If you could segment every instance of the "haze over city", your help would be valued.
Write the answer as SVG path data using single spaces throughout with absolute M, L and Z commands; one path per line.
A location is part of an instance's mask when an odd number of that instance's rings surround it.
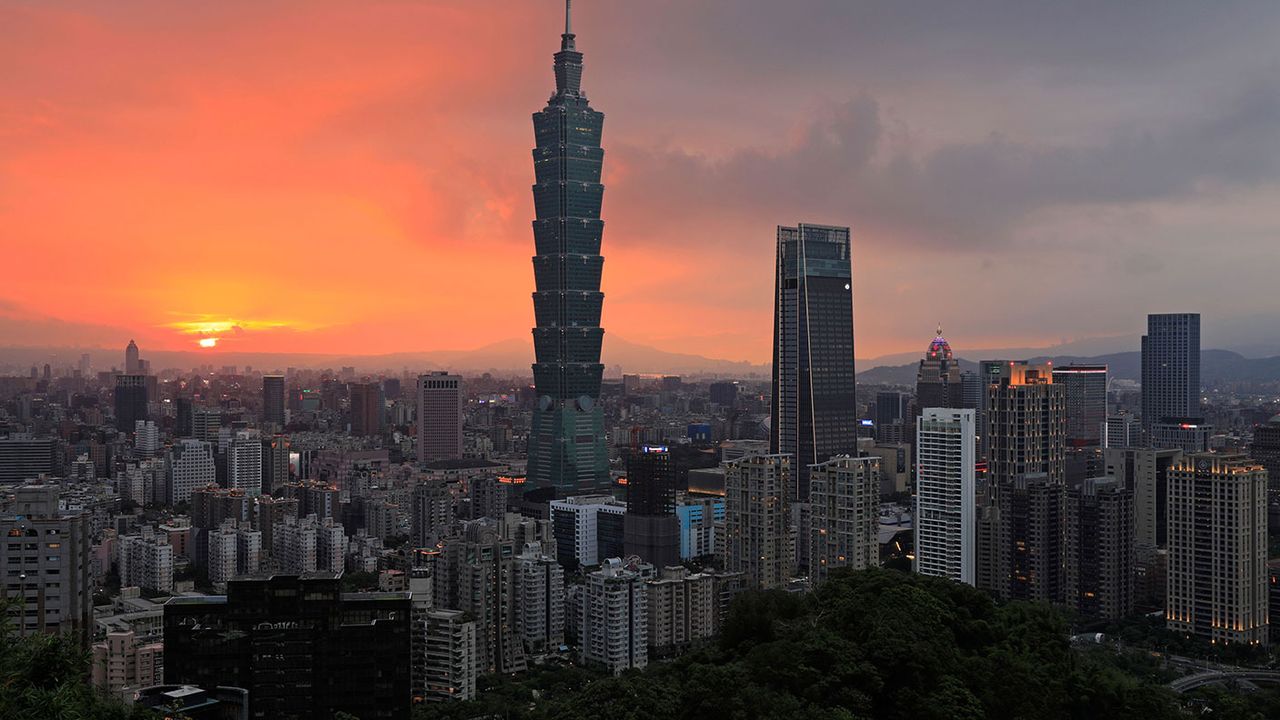
M 953 0 L 362 0 L 0 2 L 0 505 L 0 718 L 127 720 L 1163 720 L 1280 718 L 1280 460 L 1280 295 L 1273 291 L 1280 236 L 1280 4 L 1256 2 Z
M 1280 27 L 1276 4 L 1005 3 L 687 2 L 601 0 L 578 22 L 591 58 L 583 87 L 610 115 L 604 179 L 606 335 L 668 351 L 765 364 L 770 359 L 773 226 L 805 220 L 852 227 L 859 358 L 918 351 L 940 321 L 961 353 L 977 348 L 1037 348 L 1080 339 L 1120 337 L 1110 350 L 1132 347 L 1144 312 L 1185 304 L 1186 287 L 1196 287 L 1209 347 L 1241 346 L 1276 333 L 1280 296 L 1272 292 L 1278 227 L 1280 79 L 1270 42 Z M 0 291 L 0 345 L 116 347 L 130 336 L 154 350 L 219 351 L 362 354 L 475 348 L 529 337 L 530 110 L 545 99 L 545 38 L 558 30 L 549 2 L 319 2 L 299 3 L 7 3 L 0 7 L 0 189 L 0 244 L 13 269 Z

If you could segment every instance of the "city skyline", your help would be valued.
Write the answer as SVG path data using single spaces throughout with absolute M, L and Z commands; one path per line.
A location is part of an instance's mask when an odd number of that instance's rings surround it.
M 1199 310 L 1210 328 L 1229 320 L 1251 327 L 1278 302 L 1249 290 L 1269 281 L 1268 246 L 1280 221 L 1269 201 L 1280 172 L 1268 138 L 1280 106 L 1263 39 L 1280 26 L 1280 12 L 1270 7 L 1163 7 L 1158 28 L 1140 8 L 1106 8 L 1078 17 L 1048 6 L 936 8 L 937 23 L 918 23 L 909 9 L 858 9 L 814 0 L 799 13 L 771 3 L 590 3 L 576 20 L 595 68 L 585 90 L 612 113 L 607 183 L 611 269 L 603 275 L 610 335 L 666 350 L 763 363 L 770 353 L 769 273 L 773 226 L 794 216 L 853 228 L 860 354 L 911 352 L 939 320 L 963 357 L 969 348 L 1039 347 L 1084 337 L 1137 335 L 1145 312 Z M 218 338 L 210 362 L 223 351 L 377 353 L 468 348 L 527 337 L 529 173 L 525 113 L 544 100 L 545 38 L 559 30 L 554 3 L 308 4 L 304 32 L 295 32 L 300 5 L 255 8 L 232 2 L 187 13 L 146 2 L 128 5 L 11 6 L 0 10 L 0 33 L 15 67 L 0 105 L 0 180 L 10 201 L 0 208 L 6 255 L 27 269 L 0 293 L 0 335 L 25 345 L 113 347 L 131 336 L 147 349 L 200 351 L 197 341 Z M 974 295 L 957 307 L 938 308 L 927 268 L 942 266 L 954 280 L 999 277 L 1004 292 Z M 1013 296 L 1024 306 L 1016 318 L 999 311 Z

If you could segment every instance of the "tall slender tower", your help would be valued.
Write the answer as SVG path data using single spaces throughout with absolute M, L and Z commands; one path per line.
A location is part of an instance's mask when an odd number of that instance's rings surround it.
M 826 461 L 837 455 L 856 455 L 858 417 L 855 389 L 854 345 L 849 228 L 804 224 L 793 227 L 777 227 L 777 259 L 770 452 L 795 455 L 796 486 L 790 493 L 792 501 L 807 502 L 809 466 Z
M 571 25 L 570 0 L 566 0 L 566 22 L 560 51 L 554 55 L 556 90 L 543 110 L 533 115 L 536 143 L 533 153 L 536 181 L 533 187 L 536 217 L 533 223 L 536 251 L 533 261 L 536 287 L 533 297 L 535 314 L 533 374 L 538 398 L 528 450 L 528 480 L 534 487 L 552 487 L 560 497 L 607 484 L 609 478 L 602 413 L 598 405 L 603 366 L 599 361 L 603 334 L 600 323 L 603 296 L 600 287 L 603 260 L 600 251 L 603 223 L 600 217 L 603 188 L 601 183 L 603 114 L 592 109 L 580 87 L 583 64 Z

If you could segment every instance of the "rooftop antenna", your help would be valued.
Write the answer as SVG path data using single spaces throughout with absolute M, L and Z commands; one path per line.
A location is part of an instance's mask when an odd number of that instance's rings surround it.
M 566 0 L 565 32 L 564 34 L 569 35 L 574 34 L 572 33 L 571 18 L 571 4 L 572 0 Z

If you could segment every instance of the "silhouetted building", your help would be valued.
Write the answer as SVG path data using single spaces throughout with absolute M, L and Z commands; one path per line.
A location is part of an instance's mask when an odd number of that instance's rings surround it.
M 1144 559 L 1150 552 L 1167 546 L 1168 510 L 1168 491 L 1169 469 L 1180 462 L 1182 451 L 1173 449 L 1124 448 L 1109 448 L 1104 451 L 1104 474 L 1115 478 L 1134 493 L 1134 543 L 1140 559 Z
M 963 388 L 959 362 L 954 359 L 952 349 L 939 328 L 920 362 L 917 375 L 916 394 L 917 417 L 926 408 L 963 408 Z
M 341 593 L 340 573 L 312 573 L 231 580 L 226 596 L 174 597 L 164 606 L 165 678 L 167 683 L 187 683 L 204 687 L 233 686 L 249 691 L 251 718 L 291 719 L 329 718 L 339 710 L 365 719 L 410 717 L 410 597 L 408 593 Z
M 1104 365 L 1068 365 L 1055 367 L 1052 372 L 1054 384 L 1064 387 L 1066 407 L 1066 444 L 1073 447 L 1102 446 L 1101 432 L 1107 419 L 1107 389 L 1108 367 Z
M 995 510 L 997 514 L 995 578 L 995 592 L 1000 599 L 1061 602 L 1063 597 L 1063 563 L 1065 486 L 1042 472 L 997 481 L 995 489 Z
M 1089 478 L 1068 490 L 1066 504 L 1066 537 L 1064 559 L 1066 577 L 1064 599 L 1067 604 L 1086 615 L 1108 619 L 1124 618 L 1133 612 L 1135 567 L 1134 541 L 1134 492 L 1114 478 Z
M 1168 418 L 1191 418 L 1200 416 L 1200 339 L 1201 319 L 1199 313 L 1178 314 L 1148 314 L 1148 329 L 1142 340 L 1142 421 L 1144 429 L 1149 433 L 1153 425 Z
M 138 374 L 117 375 L 114 391 L 114 408 L 117 430 L 126 433 L 134 432 L 137 421 L 149 420 L 148 405 L 148 383 L 147 376 Z
M 774 341 L 770 452 L 794 455 L 794 488 L 788 489 L 789 499 L 808 502 L 808 467 L 839 455 L 856 454 L 858 421 L 855 383 L 850 236 L 848 228 L 801 224 L 796 227 L 777 227 Z
M 533 152 L 535 175 L 533 190 L 536 218 L 533 223 L 536 253 L 533 259 L 536 289 L 533 296 L 535 314 L 533 371 L 537 397 L 528 443 L 528 482 L 534 487 L 553 487 L 558 497 L 604 488 L 610 482 L 602 410 L 599 403 L 603 367 L 600 356 L 603 333 L 600 322 L 603 295 L 600 291 L 602 265 L 601 244 L 603 225 L 600 214 L 604 187 L 601 182 L 603 114 L 591 108 L 581 88 L 583 57 L 577 50 L 567 11 L 561 47 L 554 60 L 556 89 L 545 108 L 533 116 L 536 144 Z
M 645 446 L 628 454 L 627 465 L 627 509 L 624 519 L 624 552 L 626 556 L 635 555 L 658 568 L 680 564 L 680 524 L 675 512 L 677 473 L 673 456 L 665 446 Z
M 282 428 L 285 423 L 285 377 L 280 375 L 263 375 L 263 424 L 273 424 Z
M 351 434 L 358 436 L 369 436 L 381 434 L 382 429 L 384 406 L 381 384 L 375 382 L 363 382 L 348 384 L 351 425 Z
M 463 453 L 462 410 L 463 406 L 462 377 L 442 372 L 434 372 L 417 378 L 417 400 L 418 406 L 417 429 L 418 462 L 423 463 L 461 458 Z
M 1178 449 L 1185 453 L 1198 453 L 1208 451 L 1210 439 L 1214 428 L 1200 417 L 1166 417 L 1159 421 L 1148 424 L 1149 432 L 1150 446 L 1159 449 Z
M 0 484 L 15 484 L 44 475 L 54 475 L 57 463 L 58 441 L 51 437 L 34 437 L 29 434 L 13 434 L 5 438 L 0 438 Z
M 987 426 L 983 436 L 988 450 L 990 479 L 998 483 L 1029 474 L 1044 473 L 1055 483 L 1065 482 L 1065 397 L 1062 386 L 1054 384 L 1050 365 L 1030 365 L 1025 362 L 983 362 L 989 384 L 985 411 Z

